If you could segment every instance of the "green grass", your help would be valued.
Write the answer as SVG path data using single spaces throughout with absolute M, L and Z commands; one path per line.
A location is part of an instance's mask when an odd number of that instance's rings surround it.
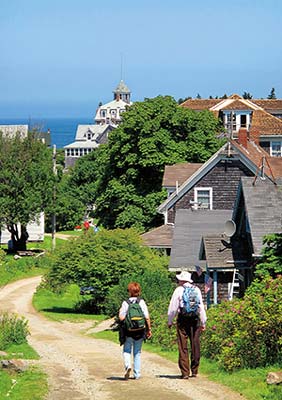
M 22 373 L 14 373 L 6 371 L 0 370 L 0 400 L 8 398 L 12 400 L 41 400 L 45 397 L 48 392 L 47 378 L 46 374 L 41 371 L 38 367 L 34 366 L 30 366 L 28 370 Z
M 39 356 L 37 352 L 27 343 L 24 343 L 19 345 L 15 344 L 10 345 L 9 347 L 5 349 L 5 353 L 7 353 L 7 356 L 0 356 L 0 359 L 9 359 L 13 358 L 20 359 L 25 359 L 38 360 Z
M 72 231 L 61 231 L 56 233 L 61 234 L 63 234 L 75 236 L 80 236 L 83 231 L 82 230 L 80 231 L 70 230 Z
M 250 400 L 261 400 L 271 395 L 272 387 L 266 384 L 266 379 L 268 372 L 281 370 L 281 366 L 274 366 L 265 368 L 249 369 L 245 369 L 231 373 L 225 372 L 219 369 L 217 363 L 209 360 L 202 357 L 201 360 L 200 373 L 204 375 L 212 381 L 222 384 L 239 393 L 247 399 Z M 157 354 L 173 362 L 178 363 L 178 352 L 166 351 L 162 350 L 159 346 L 153 345 L 149 340 L 142 345 L 144 350 Z M 103 331 L 90 335 L 98 339 L 109 340 L 115 343 L 119 343 L 118 338 L 118 333 L 111 331 Z M 273 397 L 273 400 L 282 400 L 282 387 L 281 389 L 281 397 Z
M 67 320 L 67 321 L 78 322 L 82 321 L 89 320 L 101 321 L 105 319 L 105 315 L 96 315 L 79 313 L 74 311 L 75 304 L 83 299 L 90 298 L 89 296 L 81 296 L 79 293 L 79 287 L 73 284 L 69 286 L 65 292 L 61 294 L 56 294 L 47 289 L 41 288 L 38 289 L 33 298 L 33 304 L 37 311 L 42 312 L 47 318 L 58 321 Z
M 21 373 L 11 372 L 13 371 L 0 370 L 0 399 L 8 398 L 16 400 L 42 400 L 48 392 L 47 379 L 47 375 L 44 373 L 37 367 L 30 365 L 27 371 Z M 38 360 L 40 355 L 27 343 L 19 345 L 14 344 L 5 349 L 7 356 L 1 356 L 0 359 L 11 359 Z

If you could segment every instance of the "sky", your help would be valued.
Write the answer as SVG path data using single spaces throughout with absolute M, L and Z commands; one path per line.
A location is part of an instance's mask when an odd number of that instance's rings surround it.
M 171 95 L 177 100 L 188 96 L 196 97 L 198 93 L 204 98 L 236 93 L 242 95 L 244 91 L 250 92 L 254 98 L 266 98 L 274 86 L 277 98 L 282 98 L 282 23 L 282 2 L 278 0 L 196 0 L 121 0 L 0 0 L 0 118 L 47 117 L 84 117 L 93 116 L 100 100 L 104 103 L 112 100 L 114 89 L 122 78 L 131 90 L 133 101 L 140 101 L 160 95 Z

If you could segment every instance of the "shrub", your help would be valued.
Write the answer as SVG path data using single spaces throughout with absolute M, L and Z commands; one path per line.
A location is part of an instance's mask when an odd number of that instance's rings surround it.
M 2 313 L 0 316 L 0 348 L 3 349 L 7 348 L 10 344 L 21 344 L 25 342 L 28 334 L 29 334 L 28 327 L 28 321 L 23 318 L 18 317 L 14 314 Z
M 153 271 L 149 270 L 134 273 L 124 276 L 120 279 L 118 284 L 109 289 L 109 292 L 105 301 L 105 310 L 108 315 L 111 316 L 117 315 L 119 309 L 123 300 L 128 299 L 127 287 L 129 282 L 138 282 L 141 286 L 142 291 L 141 296 L 146 302 L 149 305 L 162 299 L 166 299 L 170 298 L 172 290 L 172 286 L 167 269 L 161 268 Z
M 118 283 L 121 277 L 136 272 L 141 273 L 147 269 L 154 270 L 158 270 L 167 264 L 167 259 L 159 256 L 156 252 L 147 247 L 143 246 L 138 231 L 131 229 L 118 229 L 110 231 L 100 230 L 97 234 L 91 231 L 87 231 L 77 239 L 72 241 L 68 241 L 65 246 L 54 253 L 50 259 L 50 270 L 46 278 L 46 282 L 52 290 L 62 291 L 68 283 L 75 283 L 79 286 L 90 286 L 94 287 L 93 302 L 95 306 L 94 312 L 103 312 L 105 307 L 105 299 L 110 288 Z
M 229 302 L 225 302 L 208 310 L 208 317 L 207 330 L 203 336 L 202 345 L 202 352 L 206 357 L 217 360 L 221 366 L 226 370 L 231 371 L 242 367 L 247 368 L 253 368 L 278 363 L 282 361 L 282 306 L 281 302 L 282 290 L 282 276 L 275 279 L 267 278 L 262 282 L 254 281 L 247 291 L 243 300 L 234 300 Z
M 0 250 L 0 266 L 2 264 L 5 259 L 6 255 L 6 253 L 1 247 Z
M 142 291 L 141 297 L 146 301 L 150 315 L 153 334 L 151 341 L 166 350 L 175 350 L 177 346 L 175 328 L 168 329 L 167 324 L 167 314 L 168 306 L 172 293 L 174 289 L 170 275 L 166 269 L 160 269 L 155 271 L 146 270 L 142 273 L 137 273 L 122 277 L 117 285 L 111 288 L 105 302 L 105 306 L 107 314 L 112 316 L 117 314 L 123 300 L 128 297 L 127 290 L 128 283 L 132 281 L 136 281 L 141 285 Z

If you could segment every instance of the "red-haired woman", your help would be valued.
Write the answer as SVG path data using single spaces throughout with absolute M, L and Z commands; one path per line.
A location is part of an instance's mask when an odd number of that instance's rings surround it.
M 134 366 L 133 371 L 134 375 L 134 379 L 139 379 L 141 375 L 141 349 L 144 338 L 151 338 L 152 335 L 151 330 L 151 325 L 150 318 L 147 306 L 144 300 L 140 298 L 141 292 L 141 288 L 138 282 L 132 282 L 128 284 L 129 302 L 134 303 L 139 302 L 140 307 L 144 315 L 146 322 L 146 333 L 142 332 L 141 334 L 131 334 L 127 332 L 123 348 L 123 352 L 125 371 L 125 380 L 128 380 L 130 375 L 131 369 L 131 354 L 133 350 L 133 364 Z M 120 321 L 124 321 L 126 317 L 128 311 L 129 305 L 127 301 L 123 301 L 123 302 L 119 311 L 119 317 Z

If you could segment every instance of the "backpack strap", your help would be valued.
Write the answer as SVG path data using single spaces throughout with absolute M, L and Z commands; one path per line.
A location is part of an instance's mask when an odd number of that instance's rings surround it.
M 129 298 L 124 301 L 126 301 L 128 305 L 132 304 L 136 303 L 134 304 L 139 304 L 141 300 L 141 298 L 139 297 L 137 297 L 135 302 L 130 301 Z

